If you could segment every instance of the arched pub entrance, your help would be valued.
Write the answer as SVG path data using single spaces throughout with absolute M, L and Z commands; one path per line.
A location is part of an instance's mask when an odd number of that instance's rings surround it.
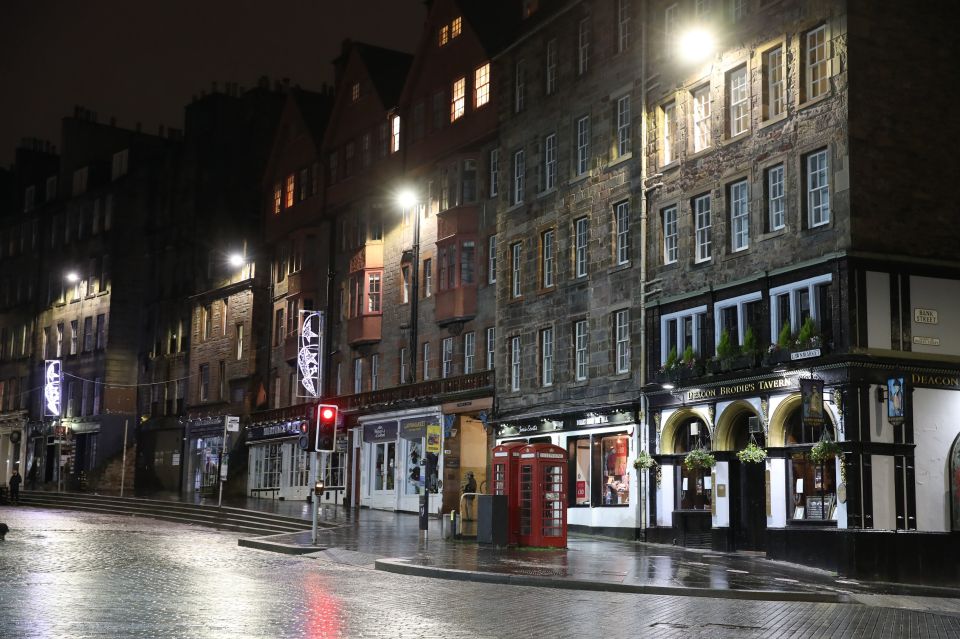
M 737 550 L 761 550 L 765 549 L 767 519 L 765 506 L 766 488 L 766 463 L 740 462 L 735 453 L 744 449 L 752 440 L 762 448 L 767 448 L 758 413 L 750 402 L 741 400 L 733 403 L 725 409 L 718 420 L 715 451 L 729 451 L 728 468 L 728 480 L 730 488 L 729 513 L 733 547 Z M 751 434 L 751 417 L 755 418 L 753 428 Z

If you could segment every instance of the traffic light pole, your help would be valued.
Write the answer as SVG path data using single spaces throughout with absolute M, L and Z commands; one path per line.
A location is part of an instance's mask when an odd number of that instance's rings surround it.
M 316 487 L 322 476 L 319 464 L 320 454 L 314 451 L 314 470 L 315 474 L 314 489 L 314 493 L 312 501 L 312 528 L 311 543 L 316 546 L 318 534 L 318 522 L 319 502 L 320 496 L 316 491 Z

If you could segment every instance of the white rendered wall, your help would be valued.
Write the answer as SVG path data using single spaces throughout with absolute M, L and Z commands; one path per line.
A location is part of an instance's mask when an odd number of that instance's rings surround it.
M 657 501 L 657 525 L 669 527 L 672 526 L 672 515 L 674 508 L 674 466 L 665 464 L 661 469 L 661 484 L 658 490 Z
M 715 512 L 712 517 L 712 523 L 713 527 L 728 527 L 730 523 L 729 511 L 731 488 L 729 480 L 729 462 L 725 461 L 718 461 L 713 470 L 715 477 L 715 482 L 713 486 L 713 492 L 715 503 Z M 717 488 L 720 484 L 725 486 L 725 494 L 722 498 L 718 496 Z
M 912 307 L 910 311 L 911 333 L 915 338 L 911 347 L 913 352 L 930 353 L 941 355 L 960 355 L 960 281 L 934 278 L 911 276 L 910 281 L 910 299 Z M 917 308 L 937 311 L 937 324 L 915 322 L 915 312 Z M 934 338 L 940 340 L 938 345 L 918 343 L 917 337 Z
M 767 518 L 767 528 L 780 528 L 785 527 L 786 523 L 785 480 L 786 482 L 786 460 L 782 458 L 766 459 L 767 469 L 770 473 L 771 507 L 771 514 Z
M 894 458 L 890 456 L 872 455 L 873 520 L 874 529 L 887 530 L 896 530 L 896 513 L 895 470 Z
M 914 434 L 916 444 L 915 461 L 917 526 L 920 531 L 946 531 L 950 530 L 949 481 L 949 458 L 950 450 L 960 430 L 960 392 L 947 390 L 916 388 L 913 393 Z

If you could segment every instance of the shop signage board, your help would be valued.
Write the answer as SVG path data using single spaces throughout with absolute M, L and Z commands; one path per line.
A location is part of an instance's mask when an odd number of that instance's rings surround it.
M 903 422 L 904 416 L 904 379 L 901 377 L 887 379 L 887 413 L 889 421 L 893 424 L 899 424 Z
M 801 414 L 804 425 L 810 427 L 819 427 L 823 425 L 824 421 L 823 410 L 823 381 L 816 379 L 800 379 L 801 398 L 802 402 L 801 407 L 802 411 Z
M 953 389 L 960 389 L 960 376 L 950 375 L 915 373 L 911 373 L 911 385 L 918 386 Z
M 239 416 L 232 416 L 228 415 L 224 417 L 225 430 L 228 432 L 239 432 Z
M 369 423 L 364 425 L 363 430 L 363 442 L 379 442 L 395 440 L 397 436 L 398 426 L 396 421 L 388 421 L 390 422 Z
M 791 387 L 791 381 L 783 377 L 774 379 L 746 382 L 701 389 L 688 390 L 686 394 L 688 402 L 703 399 L 713 399 L 736 395 L 751 394 Z

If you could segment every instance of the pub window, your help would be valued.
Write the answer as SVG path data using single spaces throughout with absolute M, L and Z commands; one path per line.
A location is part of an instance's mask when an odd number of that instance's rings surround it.
M 836 469 L 836 459 L 822 464 L 815 464 L 809 458 L 808 454 L 813 445 L 824 439 L 836 440 L 828 418 L 822 426 L 813 426 L 803 423 L 800 405 L 787 418 L 784 428 L 784 443 L 789 455 L 789 502 L 786 509 L 791 520 L 835 520 L 837 474 Z
M 681 459 L 675 466 L 676 492 L 676 510 L 705 510 L 710 508 L 712 484 L 711 470 L 702 468 L 688 469 Z M 690 420 L 681 424 L 675 435 L 674 446 L 674 454 L 684 454 L 699 448 L 710 449 L 710 437 L 704 424 L 697 420 Z

